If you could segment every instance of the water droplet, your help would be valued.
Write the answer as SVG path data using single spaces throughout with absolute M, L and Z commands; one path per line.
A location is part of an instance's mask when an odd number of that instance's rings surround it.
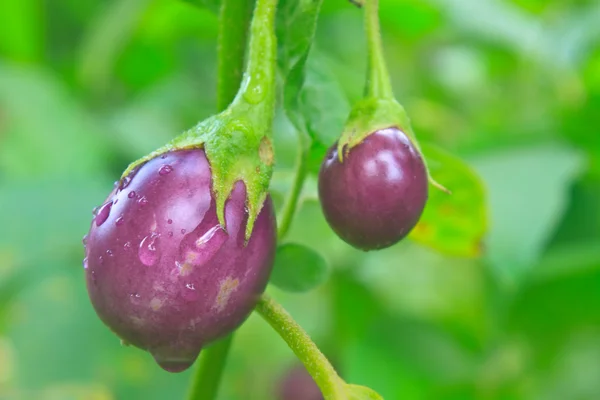
M 217 226 L 212 227 L 199 238 L 197 239 L 195 243 L 196 247 L 200 248 L 204 245 L 209 242 L 218 231 L 222 229 L 220 225 L 215 225 Z
M 186 233 L 186 229 L 181 229 L 181 234 L 185 234 Z
M 167 222 L 168 224 L 172 224 L 173 223 L 172 219 L 168 219 Z
M 134 174 L 133 170 L 130 174 L 122 179 L 121 180 L 119 187 L 119 190 L 124 190 L 131 183 L 132 177 L 130 177 Z
M 133 198 L 136 196 L 136 192 L 135 191 L 131 191 L 128 195 L 128 198 L 132 199 Z
M 110 202 L 105 203 L 97 212 L 95 219 L 96 226 L 101 226 L 108 218 L 110 214 L 111 208 L 113 204 L 112 201 L 108 201 Z
M 168 154 L 163 154 L 161 157 L 161 159 L 166 159 L 167 155 Z
M 104 258 L 103 256 L 99 256 L 98 259 L 99 264 L 102 265 L 104 264 Z
M 88 259 L 86 256 L 83 260 L 83 265 L 84 269 L 87 269 L 88 267 Z
M 156 363 L 164 370 L 168 372 L 175 373 L 183 372 L 192 366 L 193 361 L 177 360 L 164 360 L 156 356 L 154 356 Z
M 130 301 L 134 304 L 139 304 L 141 301 L 141 296 L 140 294 L 136 292 L 137 293 L 130 293 Z
M 117 218 L 116 223 L 115 221 L 116 226 L 120 226 L 124 223 L 124 219 L 123 216 L 119 216 L 121 217 Z
M 131 241 L 130 243 L 129 241 L 125 243 L 123 247 L 125 249 L 123 250 L 127 250 L 131 249 Z
M 169 174 L 171 171 L 172 173 L 173 167 L 170 165 L 164 165 L 160 167 L 158 171 L 159 175 L 163 176 Z
M 107 256 L 111 257 L 113 256 L 113 252 L 109 249 L 107 250 L 106 251 Z
M 157 249 L 157 242 L 160 235 L 153 233 L 144 238 L 141 243 L 138 251 L 138 255 L 140 260 L 143 264 L 147 266 L 151 266 L 155 264 L 158 260 L 159 256 Z
M 98 212 L 98 211 L 100 208 L 98 205 L 96 208 L 95 206 L 92 210 L 93 217 L 94 216 L 96 216 Z
M 173 232 L 171 231 L 168 232 L 168 237 L 173 237 Z
M 95 274 L 95 272 L 93 269 L 91 272 L 91 276 L 92 284 L 95 286 L 97 286 L 97 278 Z
M 117 188 L 118 184 L 119 186 L 119 181 L 114 181 L 113 186 L 113 188 Z
M 88 242 L 89 237 L 88 234 L 85 234 L 82 239 L 82 242 L 84 246 L 86 246 Z
M 143 196 L 138 200 L 138 205 L 139 203 L 140 207 L 142 207 L 148 204 L 148 201 L 146 197 L 144 196 Z
M 183 298 L 187 301 L 196 301 L 199 297 L 199 293 L 197 292 L 195 287 L 193 283 L 188 283 L 185 285 L 185 289 L 182 294 Z

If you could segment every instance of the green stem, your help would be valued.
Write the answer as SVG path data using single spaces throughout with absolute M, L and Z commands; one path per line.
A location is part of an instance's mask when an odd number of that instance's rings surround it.
M 275 92 L 275 65 L 277 45 L 273 28 L 278 0 L 257 0 L 250 28 L 250 38 L 247 63 L 242 84 L 231 106 L 255 106 L 246 109 L 246 112 L 251 113 L 259 119 L 257 126 L 271 126 L 274 114 Z
M 227 357 L 233 338 L 233 333 L 228 336 L 215 343 L 203 351 L 188 396 L 188 400 L 212 400 L 216 398 L 218 391 L 221 378 L 226 362 Z
M 224 110 L 230 103 L 238 91 L 242 78 L 247 37 L 250 21 L 252 0 L 223 0 L 220 11 L 219 21 L 217 85 L 217 105 L 218 111 Z M 190 388 L 188 400 L 212 400 L 216 398 L 229 351 L 233 340 L 233 332 L 230 335 L 202 351 L 197 369 Z
M 239 89 L 243 74 L 245 51 L 247 42 L 246 38 L 250 21 L 253 0 L 223 0 L 220 10 L 218 35 L 217 86 L 217 105 L 218 111 L 224 110 L 233 100 Z
M 302 145 L 300 142 L 294 179 L 291 190 L 286 199 L 282 211 L 282 216 L 278 225 L 278 239 L 280 240 L 284 238 L 288 232 L 294 217 L 299 199 L 307 173 L 306 166 L 307 152 Z
M 276 302 L 264 293 L 255 309 L 279 334 L 304 365 L 319 387 L 323 395 L 325 400 L 347 400 L 348 398 L 345 388 L 345 384 L 330 363 L 307 334 L 283 307 Z
M 368 49 L 368 75 L 366 91 L 366 96 L 384 99 L 394 99 L 390 77 L 385 60 L 381 36 L 378 9 L 379 0 L 365 0 L 365 25 Z

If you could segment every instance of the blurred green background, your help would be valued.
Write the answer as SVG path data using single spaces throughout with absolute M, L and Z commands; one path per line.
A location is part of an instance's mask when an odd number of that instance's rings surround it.
M 416 399 L 577 399 L 600 399 L 600 17 L 600 2 L 588 0 L 381 0 L 381 14 L 387 57 L 397 96 L 411 116 L 417 136 L 462 157 L 481 175 L 488 197 L 489 228 L 481 258 L 450 257 L 409 241 L 379 252 L 361 254 L 338 240 L 327 226 L 316 201 L 314 177 L 309 178 L 289 239 L 318 249 L 333 267 L 330 281 L 306 295 L 269 290 L 311 334 L 349 382 L 371 386 L 389 400 Z M 126 165 L 215 111 L 216 17 L 210 10 L 176 0 L 1 0 L 0 5 L 0 399 L 178 399 L 184 396 L 192 372 L 175 375 L 162 371 L 145 352 L 125 346 L 101 324 L 89 303 L 83 279 L 81 236 L 88 230 L 92 208 L 100 204 Z M 339 129 L 349 107 L 362 93 L 366 55 L 361 11 L 342 0 L 325 0 L 312 60 L 328 70 L 341 90 L 337 101 L 323 110 L 323 120 Z M 270 400 L 280 376 L 296 361 L 281 339 L 255 314 L 237 331 L 219 399 Z M 281 202 L 295 159 L 296 135 L 280 110 L 276 122 L 277 171 L 272 187 L 277 205 Z

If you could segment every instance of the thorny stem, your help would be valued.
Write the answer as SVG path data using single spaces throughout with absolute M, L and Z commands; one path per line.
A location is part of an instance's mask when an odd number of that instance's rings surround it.
M 347 392 L 345 388 L 345 383 L 339 376 L 331 364 L 318 348 L 308 335 L 302 328 L 281 305 L 276 302 L 266 294 L 263 294 L 255 309 L 278 333 L 304 365 L 319 387 L 323 395 L 325 400 L 348 400 Z

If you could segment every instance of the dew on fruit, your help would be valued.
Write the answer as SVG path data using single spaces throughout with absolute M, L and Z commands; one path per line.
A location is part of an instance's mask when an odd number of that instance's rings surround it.
M 87 269 L 88 267 L 88 259 L 86 256 L 83 260 L 83 265 L 84 269 Z
M 183 292 L 183 298 L 187 301 L 195 301 L 198 299 L 199 295 L 193 283 L 187 283 L 185 286 L 186 289 Z
M 158 260 L 159 256 L 157 248 L 157 242 L 160 235 L 153 233 L 144 238 L 141 242 L 138 252 L 138 256 L 140 260 L 143 264 L 147 266 L 151 266 L 155 264 Z
M 97 212 L 95 219 L 96 226 L 101 226 L 108 218 L 110 214 L 111 208 L 113 204 L 112 201 L 108 201 L 110 202 L 105 203 Z
M 168 372 L 175 373 L 181 372 L 191 367 L 194 361 L 180 360 L 173 360 L 163 359 L 156 355 L 153 355 L 157 364 L 164 370 Z
M 121 178 L 121 182 L 119 186 L 119 190 L 124 190 L 130 184 L 132 179 L 131 175 L 133 175 L 133 171 L 130 175 L 127 176 L 122 179 Z
M 107 256 L 112 257 L 113 255 L 113 254 L 112 250 L 109 249 L 107 250 L 106 251 Z
M 126 250 L 127 250 L 131 249 L 132 245 L 131 247 L 131 242 L 127 241 L 129 242 L 127 242 L 123 245 L 123 249 Z
M 131 191 L 128 195 L 128 198 L 132 199 L 133 198 L 136 196 L 136 192 L 135 191 Z
M 137 293 L 130 293 L 130 301 L 134 304 L 139 304 L 141 300 L 141 296 L 140 294 L 136 292 Z
M 122 215 L 121 217 L 117 218 L 117 220 L 115 222 L 116 226 L 120 226 L 124 223 L 124 219 Z
M 83 242 L 84 247 L 87 246 L 88 241 L 89 237 L 88 234 L 85 234 L 82 239 L 82 244 Z
M 172 219 L 168 219 L 167 222 L 168 224 L 172 224 L 173 222 L 173 220 Z
M 216 225 L 210 229 L 205 233 L 198 239 L 197 239 L 195 243 L 196 247 L 200 248 L 210 241 L 217 232 L 222 229 L 220 225 Z
M 146 197 L 144 196 L 143 196 L 138 200 L 138 205 L 139 203 L 140 207 L 142 207 L 148 204 L 148 201 Z
M 158 171 L 159 175 L 164 176 L 172 172 L 173 168 L 172 166 L 167 164 L 160 167 Z

